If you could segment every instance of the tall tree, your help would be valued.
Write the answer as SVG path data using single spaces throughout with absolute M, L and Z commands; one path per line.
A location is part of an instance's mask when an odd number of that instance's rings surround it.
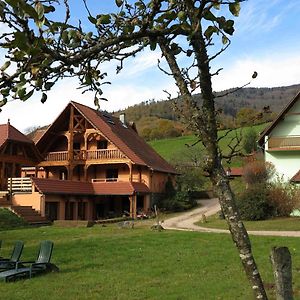
M 81 22 L 77 25 L 70 22 L 70 11 L 68 0 L 61 1 L 57 0 L 1 0 L 0 5 L 0 21 L 8 25 L 9 30 L 0 37 L 0 46 L 7 49 L 7 60 L 1 69 L 0 91 L 3 96 L 2 105 L 10 98 L 26 100 L 36 93 L 41 93 L 41 102 L 47 101 L 47 92 L 62 77 L 78 77 L 80 86 L 84 90 L 95 91 L 95 105 L 102 99 L 102 85 L 107 74 L 101 72 L 101 63 L 115 59 L 119 62 L 117 72 L 121 71 L 125 59 L 133 56 L 148 47 L 152 50 L 159 49 L 168 66 L 168 71 L 159 63 L 159 68 L 166 74 L 174 77 L 183 104 L 179 103 L 182 115 L 189 127 L 194 130 L 206 149 L 207 154 L 205 168 L 209 174 L 218 196 L 234 242 L 237 247 L 241 261 L 254 293 L 256 299 L 267 299 L 260 275 L 252 254 L 250 241 L 246 230 L 240 219 L 235 203 L 233 194 L 221 163 L 224 156 L 218 145 L 215 103 L 215 96 L 213 92 L 211 78 L 220 72 L 211 73 L 210 62 L 230 46 L 230 37 L 234 32 L 234 20 L 229 18 L 239 16 L 241 0 L 139 0 L 135 1 L 115 0 L 117 10 L 111 14 L 95 14 L 88 8 L 87 0 L 82 0 L 86 8 L 88 21 L 94 28 L 89 32 L 84 32 Z M 64 4 L 66 13 L 63 21 L 57 21 L 54 13 L 59 4 Z M 192 93 L 200 89 L 203 101 L 200 107 L 193 99 Z M 184 56 L 184 66 L 179 66 Z M 212 45 L 221 46 L 217 51 Z M 232 147 L 232 156 L 236 148 Z

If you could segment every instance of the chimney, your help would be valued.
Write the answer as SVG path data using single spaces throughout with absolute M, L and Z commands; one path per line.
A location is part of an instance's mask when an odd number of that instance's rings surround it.
M 122 124 L 126 126 L 126 122 L 125 113 L 121 113 L 119 116 L 119 118 Z

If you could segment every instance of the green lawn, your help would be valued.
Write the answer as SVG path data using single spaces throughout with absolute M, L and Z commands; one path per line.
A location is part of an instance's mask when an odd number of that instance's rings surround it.
M 69 228 L 47 227 L 2 231 L 0 237 L 4 242 L 0 255 L 8 255 L 14 241 L 20 239 L 25 241 L 25 245 L 23 259 L 31 259 L 35 257 L 40 240 L 49 239 L 55 242 L 53 260 L 61 269 L 61 273 L 53 273 L 28 280 L 11 283 L 0 283 L 0 291 L 1 299 L 38 299 L 102 299 L 106 300 L 113 299 L 124 300 L 139 299 L 203 299 L 207 300 L 224 299 L 252 299 L 252 294 L 242 270 L 237 253 L 228 234 L 214 234 L 194 232 L 165 231 L 159 232 L 151 231 L 148 226 L 137 225 L 134 229 L 120 229 L 115 225 L 104 227 L 98 225 L 90 228 Z M 274 299 L 271 287 L 273 280 L 269 257 L 271 246 L 288 246 L 292 253 L 293 261 L 295 298 L 300 297 L 300 248 L 299 239 L 295 238 L 265 237 L 251 237 L 254 251 L 271 299 Z
M 187 150 L 186 144 L 191 145 L 197 141 L 197 137 L 192 135 L 188 136 L 184 136 L 180 137 L 157 140 L 150 141 L 149 144 L 163 157 L 167 160 L 171 161 L 177 153 L 182 153 Z M 222 139 L 220 143 L 220 147 L 224 152 L 224 153 L 228 152 L 228 145 L 235 134 L 235 130 L 230 133 L 223 139 Z M 262 132 L 264 128 L 269 124 L 263 124 L 251 127 L 258 132 Z M 236 159 L 230 166 L 240 166 L 241 162 L 241 159 Z M 242 129 L 244 133 L 251 128 L 250 127 L 246 127 Z M 226 131 L 222 130 L 223 131 L 219 131 L 219 136 L 224 135 Z M 202 145 L 199 149 L 203 149 Z M 240 129 L 237 130 L 240 131 Z
M 247 230 L 252 230 L 281 231 L 300 231 L 300 217 L 291 217 L 289 218 L 276 218 L 267 220 L 257 221 L 244 221 L 244 224 Z M 228 227 L 225 220 L 220 219 L 218 215 L 214 215 L 207 218 L 207 223 L 203 223 L 199 222 L 195 224 L 205 227 L 212 228 L 224 229 L 228 229 Z

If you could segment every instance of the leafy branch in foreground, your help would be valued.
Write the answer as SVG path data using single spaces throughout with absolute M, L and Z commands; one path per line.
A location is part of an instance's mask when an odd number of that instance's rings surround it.
M 45 101 L 47 93 L 60 78 L 67 77 L 78 77 L 79 86 L 83 91 L 90 90 L 95 93 L 95 104 L 99 104 L 99 97 L 103 95 L 101 89 L 107 74 L 101 72 L 102 63 L 114 60 L 118 62 L 117 72 L 122 70 L 124 60 L 137 54 L 147 48 L 153 51 L 159 51 L 167 64 L 169 71 L 164 72 L 173 76 L 181 97 L 180 103 L 181 116 L 189 128 L 193 130 L 204 145 L 207 156 L 205 167 L 217 194 L 234 242 L 238 250 L 241 261 L 256 299 L 267 299 L 261 278 L 252 253 L 250 240 L 237 210 L 233 193 L 222 165 L 222 154 L 218 146 L 217 127 L 217 112 L 215 108 L 215 96 L 213 92 L 211 78 L 221 71 L 211 72 L 210 62 L 227 49 L 230 42 L 230 37 L 234 32 L 234 20 L 226 16 L 239 16 L 241 0 L 162 0 L 136 1 L 116 0 L 116 11 L 110 14 L 93 13 L 88 7 L 88 2 L 83 0 L 87 15 L 90 31 L 85 32 L 81 22 L 75 25 L 70 22 L 70 9 L 67 0 L 63 1 L 65 9 L 65 19 L 61 22 L 56 21 L 53 14 L 62 1 L 14 0 L 0 1 L 0 21 L 10 27 L 10 32 L 0 35 L 0 46 L 7 49 L 7 61 L 3 67 L 0 82 L 0 91 L 3 96 L 2 104 L 10 98 L 26 100 L 36 92 L 42 92 L 42 101 Z M 200 89 L 203 101 L 201 105 L 194 101 L 191 93 Z M 232 152 L 237 151 L 233 145 Z

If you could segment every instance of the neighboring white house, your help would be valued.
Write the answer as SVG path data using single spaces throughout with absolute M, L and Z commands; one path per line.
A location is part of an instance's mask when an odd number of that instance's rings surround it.
M 272 163 L 274 165 L 279 176 L 283 176 L 284 179 L 295 182 L 300 182 L 300 108 L 300 91 L 287 105 L 279 114 L 272 124 L 264 130 L 259 139 L 259 145 L 264 149 L 265 161 Z

